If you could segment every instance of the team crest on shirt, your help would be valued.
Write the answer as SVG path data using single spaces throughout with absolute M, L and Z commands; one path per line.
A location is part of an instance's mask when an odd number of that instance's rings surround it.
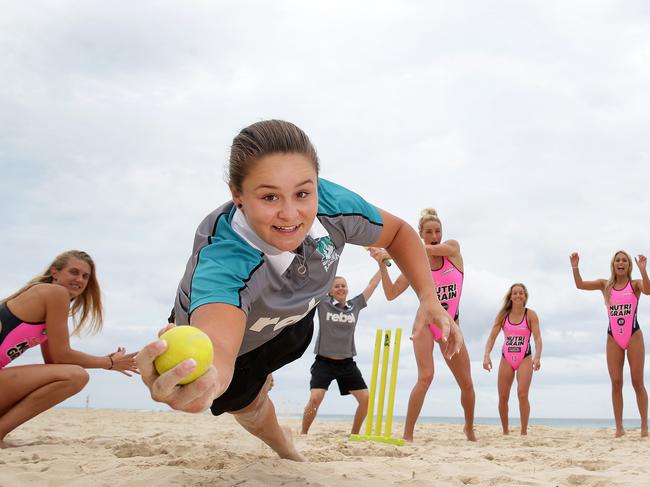
M 338 260 L 339 256 L 337 252 L 334 244 L 328 235 L 317 240 L 317 251 L 321 254 L 323 266 L 326 272 L 332 264 Z

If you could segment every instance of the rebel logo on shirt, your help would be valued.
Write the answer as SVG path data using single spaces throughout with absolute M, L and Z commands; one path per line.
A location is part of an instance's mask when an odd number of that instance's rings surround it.
M 353 314 L 343 313 L 338 313 L 326 312 L 326 320 L 334 322 L 349 323 L 355 323 L 355 317 Z
M 286 326 L 291 325 L 296 323 L 306 316 L 318 303 L 313 297 L 307 305 L 307 310 L 302 314 L 283 318 L 281 317 L 261 317 L 249 328 L 251 331 L 260 332 L 266 327 L 273 324 L 273 331 L 276 331 Z

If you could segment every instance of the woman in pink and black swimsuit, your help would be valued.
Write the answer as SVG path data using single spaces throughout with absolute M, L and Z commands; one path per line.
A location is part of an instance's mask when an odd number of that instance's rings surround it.
M 648 398 L 644 383 L 644 368 L 645 350 L 643 336 L 637 320 L 637 307 L 640 294 L 650 294 L 650 281 L 646 268 L 647 258 L 641 254 L 635 259 L 643 279 L 632 281 L 632 258 L 625 252 L 619 249 L 611 260 L 611 274 L 609 279 L 599 279 L 592 281 L 583 281 L 579 271 L 579 257 L 577 253 L 571 254 L 570 259 L 576 287 L 583 290 L 600 290 L 603 294 L 608 313 L 609 321 L 606 349 L 608 369 L 612 386 L 612 399 L 616 428 L 615 436 L 619 437 L 625 434 L 622 421 L 623 407 L 623 370 L 626 352 L 629 364 L 632 383 L 635 392 L 641 419 L 641 436 L 648 436 Z
M 499 413 L 504 436 L 509 434 L 508 411 L 508 403 L 512 384 L 516 375 L 518 385 L 517 389 L 519 404 L 521 427 L 521 435 L 527 435 L 527 429 L 530 412 L 530 404 L 528 398 L 533 372 L 539 370 L 542 345 L 538 316 L 532 309 L 526 308 L 528 297 L 528 291 L 524 284 L 518 283 L 512 285 L 504 298 L 503 305 L 498 313 L 486 344 L 483 362 L 483 368 L 489 371 L 493 370 L 490 355 L 498 333 L 503 330 L 504 340 L 498 374 Z M 531 356 L 530 338 L 532 333 L 535 343 L 535 356 Z
M 459 306 L 463 282 L 463 261 L 459 244 L 456 240 L 442 241 L 442 225 L 435 209 L 427 208 L 422 211 L 418 226 L 429 260 L 432 277 L 436 285 L 438 299 L 458 326 L 459 318 Z M 412 441 L 416 422 L 422 408 L 426 394 L 434 375 L 433 349 L 436 342 L 443 347 L 441 330 L 432 322 L 426 330 L 415 330 L 412 338 L 418 371 L 418 379 L 410 395 L 404 429 L 404 440 Z M 468 440 L 476 441 L 473 425 L 474 419 L 475 393 L 471 376 L 470 359 L 464 343 L 459 353 L 450 358 L 444 353 L 445 359 L 460 389 L 465 422 L 464 432 Z M 400 275 L 393 284 L 386 268 L 388 253 L 382 249 L 370 249 L 371 255 L 379 262 L 384 292 L 388 300 L 393 300 L 407 289 L 409 285 L 404 275 Z
M 33 279 L 21 289 L 0 302 L 0 448 L 7 447 L 4 439 L 7 434 L 25 422 L 79 392 L 87 384 L 89 376 L 85 368 L 101 368 L 115 370 L 128 375 L 137 371 L 134 357 L 135 353 L 127 354 L 123 348 L 106 356 L 93 356 L 71 348 L 67 320 L 70 315 L 76 316 L 77 320 L 72 335 L 78 334 L 87 326 L 92 334 L 100 332 L 102 324 L 102 309 L 99 285 L 96 278 L 94 262 L 87 253 L 79 251 L 68 251 L 58 256 L 43 274 Z M 28 349 L 40 345 L 45 364 L 6 366 Z

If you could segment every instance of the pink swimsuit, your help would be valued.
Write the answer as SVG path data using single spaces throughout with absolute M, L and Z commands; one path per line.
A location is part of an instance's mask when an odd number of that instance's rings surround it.
M 448 258 L 443 256 L 442 258 L 443 262 L 441 267 L 436 270 L 431 270 L 433 279 L 436 285 L 438 299 L 451 317 L 458 322 L 459 314 L 459 304 L 461 296 L 463 280 L 464 275 Z M 439 340 L 442 336 L 442 332 L 438 326 L 434 324 L 428 324 L 429 328 L 435 340 Z
M 617 290 L 613 288 L 610 291 L 608 311 L 609 319 L 608 334 L 612 336 L 618 345 L 625 351 L 628 347 L 632 334 L 640 329 L 637 319 L 637 311 L 638 299 L 629 280 L 627 284 L 622 290 Z
M 517 324 L 510 323 L 509 314 L 505 318 L 502 327 L 504 335 L 504 342 L 502 352 L 503 356 L 515 372 L 525 358 L 531 354 L 530 341 L 531 331 L 527 319 L 527 310 L 526 308 L 521 322 Z
M 0 307 L 0 368 L 7 366 L 10 362 L 18 357 L 29 348 L 42 344 L 47 340 L 46 326 L 45 322 L 35 323 L 24 322 L 15 316 L 9 309 L 4 302 Z

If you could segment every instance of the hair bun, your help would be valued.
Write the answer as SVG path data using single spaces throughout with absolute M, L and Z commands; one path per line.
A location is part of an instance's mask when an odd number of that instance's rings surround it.
M 437 211 L 433 208 L 426 208 L 421 211 L 420 216 L 423 217 L 432 216 L 437 218 L 438 216 Z

